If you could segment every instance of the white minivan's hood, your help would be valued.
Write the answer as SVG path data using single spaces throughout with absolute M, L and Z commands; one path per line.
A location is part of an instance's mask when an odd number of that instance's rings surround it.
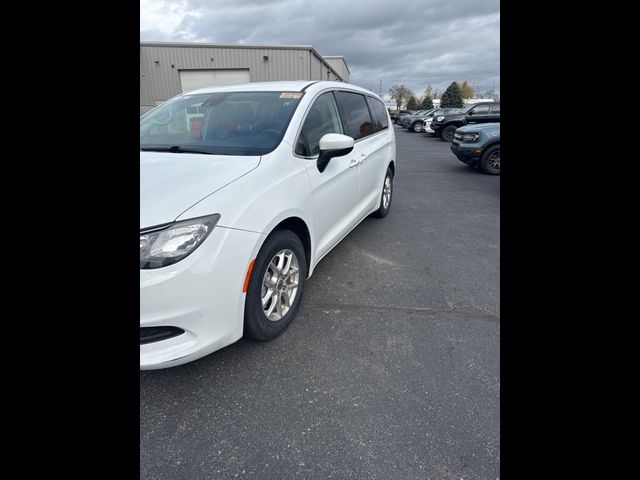
M 261 156 L 237 156 L 160 152 L 140 152 L 140 229 L 174 221 L 184 211 L 207 196 L 220 189 L 257 167 Z

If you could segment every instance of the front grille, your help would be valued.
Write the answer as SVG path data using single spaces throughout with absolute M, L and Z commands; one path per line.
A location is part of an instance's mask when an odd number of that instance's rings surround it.
M 184 330 L 177 327 L 140 327 L 140 345 L 146 344 L 168 339 L 185 333 Z

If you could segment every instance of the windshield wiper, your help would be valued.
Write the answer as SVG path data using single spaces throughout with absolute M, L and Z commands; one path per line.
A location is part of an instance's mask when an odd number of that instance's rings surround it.
M 212 153 L 207 151 L 201 150 L 181 147 L 177 145 L 174 145 L 169 147 L 141 147 L 141 151 L 169 152 L 178 153 L 191 153 L 208 154 Z

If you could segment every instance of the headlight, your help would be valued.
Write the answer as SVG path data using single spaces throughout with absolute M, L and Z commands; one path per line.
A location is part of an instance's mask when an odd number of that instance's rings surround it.
M 436 119 L 436 121 L 440 121 L 439 122 L 443 120 L 444 120 L 445 117 L 443 116 L 438 116 Z
M 214 228 L 220 218 L 219 213 L 214 215 L 176 222 L 159 230 L 148 231 L 140 234 L 140 269 L 154 269 L 164 267 L 175 263 L 183 259 L 193 252 L 206 238 Z
M 465 143 L 473 143 L 477 142 L 479 138 L 479 134 L 477 133 L 463 133 L 461 134 L 460 135 L 460 140 Z

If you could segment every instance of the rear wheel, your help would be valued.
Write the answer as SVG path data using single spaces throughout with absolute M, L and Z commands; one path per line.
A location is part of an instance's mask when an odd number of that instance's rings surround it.
M 378 218 L 384 218 L 389 212 L 392 199 L 393 191 L 393 173 L 391 169 L 392 168 L 388 168 L 384 179 L 382 192 L 380 202 L 379 209 L 374 212 L 371 216 Z
M 254 340 L 263 341 L 270 340 L 283 332 L 296 315 L 304 289 L 307 269 L 305 252 L 302 243 L 297 235 L 289 230 L 280 230 L 272 233 L 267 239 L 261 249 L 255 261 L 245 299 L 244 332 L 245 336 Z
M 480 164 L 480 169 L 483 173 L 491 175 L 500 175 L 500 145 L 494 145 L 486 149 L 482 156 Z
M 453 136 L 457 129 L 457 127 L 453 125 L 449 125 L 443 129 L 441 135 L 441 139 L 445 141 L 450 142 L 453 140 Z

